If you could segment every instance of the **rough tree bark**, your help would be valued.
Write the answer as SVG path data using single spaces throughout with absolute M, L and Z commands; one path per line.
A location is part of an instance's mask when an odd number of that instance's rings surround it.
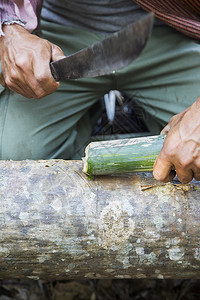
M 179 184 L 176 180 L 172 183 L 164 184 L 154 181 L 151 173 L 129 174 L 89 178 L 81 172 L 82 163 L 78 161 L 48 160 L 50 161 L 0 161 L 0 278 L 62 279 L 111 278 L 200 278 L 200 184 L 194 181 L 186 185 Z

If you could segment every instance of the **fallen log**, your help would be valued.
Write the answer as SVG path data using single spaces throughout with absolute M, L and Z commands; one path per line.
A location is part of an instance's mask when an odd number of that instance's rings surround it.
M 153 179 L 151 173 L 129 174 L 89 178 L 81 172 L 82 166 L 81 161 L 50 160 L 46 161 L 26 161 L 17 162 L 11 161 L 0 161 L 0 279 L 18 278 L 44 279 L 48 280 L 99 278 L 195 278 L 200 278 L 200 184 L 195 181 L 184 186 L 176 181 L 165 184 L 157 182 Z

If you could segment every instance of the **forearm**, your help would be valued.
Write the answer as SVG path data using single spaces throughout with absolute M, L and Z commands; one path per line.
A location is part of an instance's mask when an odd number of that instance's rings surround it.
M 43 1 L 41 0 L 0 0 L 0 36 L 4 35 L 2 28 L 3 23 L 4 24 L 13 24 L 15 23 L 23 26 L 30 32 L 31 32 L 37 28 L 39 22 L 41 6 Z

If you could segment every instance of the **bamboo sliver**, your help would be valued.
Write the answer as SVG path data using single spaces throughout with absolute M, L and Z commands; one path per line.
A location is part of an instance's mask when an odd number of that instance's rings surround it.
M 152 171 L 154 163 L 163 145 L 165 137 L 164 135 L 157 135 L 155 136 L 151 136 L 135 138 L 114 140 L 107 141 L 93 142 L 88 145 L 85 150 L 85 156 L 83 159 L 83 172 L 89 175 L 103 175 L 124 173 L 135 172 L 141 172 Z

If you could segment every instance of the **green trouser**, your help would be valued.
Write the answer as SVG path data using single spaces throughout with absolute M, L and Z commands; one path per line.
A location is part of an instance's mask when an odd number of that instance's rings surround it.
M 113 74 L 101 77 L 67 81 L 54 93 L 39 100 L 27 99 L 20 95 L 4 89 L 0 89 L 0 159 L 11 159 L 15 160 L 32 159 L 48 159 L 52 158 L 75 159 L 83 155 L 84 147 L 88 143 L 95 118 L 95 112 L 98 113 L 98 108 L 90 109 L 103 95 L 111 90 L 118 90 L 127 95 L 136 102 L 142 113 L 144 121 L 152 134 L 157 134 L 173 115 L 186 109 L 200 96 L 200 45 L 170 28 L 164 26 L 154 29 L 146 48 L 139 57 L 129 66 Z M 60 46 L 66 55 L 70 54 L 100 40 L 106 36 L 83 30 L 66 27 L 48 22 L 42 22 L 43 37 Z

